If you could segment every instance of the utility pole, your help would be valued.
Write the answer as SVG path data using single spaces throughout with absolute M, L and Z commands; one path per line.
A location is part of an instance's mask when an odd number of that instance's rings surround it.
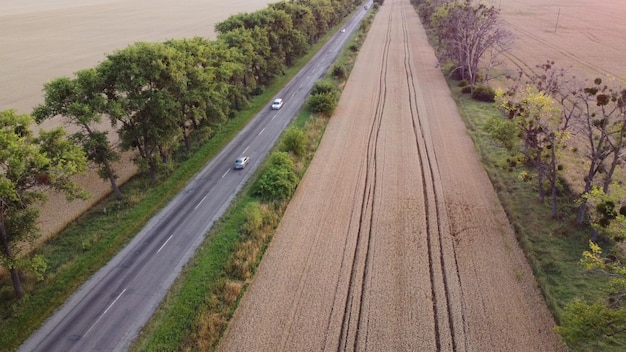
M 558 28 L 558 24 L 560 15 L 560 7 L 558 10 L 557 17 L 556 21 L 555 28 L 554 32 L 556 33 Z

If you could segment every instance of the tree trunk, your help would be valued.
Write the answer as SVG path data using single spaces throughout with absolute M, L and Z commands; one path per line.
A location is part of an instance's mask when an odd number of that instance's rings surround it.
M 2 243 L 6 258 L 11 262 L 13 258 L 13 254 L 9 242 L 8 235 L 4 226 L 4 219 L 0 217 L 0 239 Z M 16 295 L 19 300 L 25 295 L 25 291 L 21 283 L 19 272 L 17 268 L 11 266 L 9 269 L 10 271 L 13 287 Z
M 585 179 L 585 183 L 584 190 L 582 195 L 586 195 L 591 191 L 593 183 L 593 178 L 596 173 L 596 163 L 594 158 L 592 160 L 587 176 Z M 579 207 L 577 216 L 576 223 L 580 225 L 584 222 L 587 211 L 587 201 L 585 197 L 581 197 L 581 204 Z
M 551 182 L 551 187 L 552 209 L 552 217 L 556 219 L 558 214 L 557 201 L 557 178 L 556 155 L 556 148 L 554 142 L 551 151 L 551 160 L 550 171 L 552 175 L 550 180 Z
M 20 276 L 17 268 L 11 268 L 10 271 L 12 282 L 16 296 L 19 300 L 20 299 L 25 295 L 25 291 L 21 283 Z
M 545 199 L 545 191 L 543 186 L 544 176 L 545 170 L 543 166 L 543 161 L 541 156 L 541 152 L 539 150 L 536 157 L 537 159 L 535 163 L 538 176 L 539 197 L 541 203 L 544 203 Z
M 151 160 L 149 163 L 149 174 L 151 182 L 154 186 L 158 182 L 156 168 L 156 164 L 155 162 Z
M 118 186 L 116 181 L 115 176 L 112 172 L 108 172 L 108 177 L 110 181 L 115 197 L 118 201 L 121 201 L 122 199 L 122 195 L 120 190 Z

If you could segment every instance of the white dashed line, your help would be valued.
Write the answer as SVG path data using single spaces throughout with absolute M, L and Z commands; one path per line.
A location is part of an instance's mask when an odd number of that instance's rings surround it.
M 198 210 L 196 209 L 202 204 L 205 199 L 206 199 L 207 195 L 205 195 L 201 200 L 194 208 L 194 210 Z M 223 175 L 222 177 L 224 177 Z
M 86 337 L 95 326 L 110 309 L 119 299 L 125 292 L 126 290 L 125 288 L 115 299 L 106 309 L 91 326 L 82 337 Z
M 173 235 L 170 235 L 169 237 L 157 251 L 156 254 L 158 254 L 166 245 L 173 237 Z

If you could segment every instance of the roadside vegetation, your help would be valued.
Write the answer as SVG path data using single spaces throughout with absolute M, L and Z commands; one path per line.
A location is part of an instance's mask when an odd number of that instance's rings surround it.
M 24 168 L 0 169 L 0 197 L 3 212 L 0 221 L 2 231 L 2 266 L 15 272 L 12 283 L 4 273 L 0 278 L 0 332 L 0 346 L 14 350 L 38 327 L 86 280 L 122 248 L 186 183 L 212 157 L 228 142 L 313 55 L 356 5 L 351 0 L 269 4 L 268 8 L 254 13 L 236 15 L 217 25 L 218 39 L 212 42 L 201 38 L 174 40 L 163 43 L 137 43 L 108 56 L 106 60 L 93 69 L 82 70 L 73 78 L 59 78 L 44 86 L 45 102 L 34 109 L 33 116 L 38 122 L 59 114 L 77 127 L 78 133 L 65 137 L 61 131 L 53 135 L 42 135 L 34 142 L 76 155 L 77 146 L 82 148 L 76 165 L 71 164 L 72 157 L 57 158 L 33 177 L 44 186 L 54 186 L 72 196 L 82 195 L 65 176 L 82 171 L 87 158 L 103 177 L 111 182 L 112 197 L 103 200 L 51 239 L 28 253 L 17 253 L 17 249 L 28 248 L 37 234 L 32 228 L 20 227 L 28 221 L 36 221 L 37 213 L 31 202 L 24 204 L 8 176 Z M 111 166 L 119 157 L 117 149 L 133 152 L 140 173 L 122 186 L 116 184 L 115 170 Z M 26 134 L 10 126 L 1 131 L 22 138 Z M 296 133 L 296 145 L 287 148 L 294 156 L 300 142 Z M 219 254 L 210 260 L 224 265 Z M 3 118 L 16 115 L 10 110 L 2 113 Z M 33 201 L 46 201 L 44 196 L 32 196 Z M 115 137 L 108 135 L 107 124 L 112 126 Z M 12 161 L 2 156 L 4 165 L 13 166 Z M 21 154 L 11 153 L 12 159 Z M 302 167 L 298 162 L 292 168 Z
M 534 272 L 539 286 L 557 322 L 557 330 L 572 351 L 623 351 L 626 345 L 626 270 L 620 245 L 626 237 L 626 213 L 622 169 L 626 131 L 626 88 L 599 78 L 582 79 L 550 60 L 535 65 L 534 69 L 512 72 L 503 65 L 502 55 L 512 45 L 511 38 L 499 20 L 499 8 L 469 0 L 412 0 L 429 34 L 467 127 Z

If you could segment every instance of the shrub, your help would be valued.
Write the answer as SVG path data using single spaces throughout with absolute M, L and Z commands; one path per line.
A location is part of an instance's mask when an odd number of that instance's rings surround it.
M 298 177 L 294 170 L 294 164 L 289 154 L 282 152 L 275 152 L 270 157 L 270 166 L 262 174 L 254 185 L 252 191 L 254 195 L 266 201 L 279 201 L 287 199 L 292 195 L 296 188 L 299 181 Z
M 471 96 L 474 100 L 486 102 L 494 102 L 495 100 L 495 91 L 493 88 L 484 86 L 476 86 Z
M 244 222 L 241 226 L 241 232 L 248 236 L 252 235 L 256 232 L 262 230 L 263 226 L 263 213 L 259 203 L 257 202 L 252 202 L 246 206 L 245 213 L 245 218 Z
M 331 116 L 333 113 L 337 105 L 337 99 L 334 93 L 321 93 L 319 94 L 311 95 L 308 101 L 309 107 L 313 113 L 320 114 L 327 116 Z
M 290 152 L 297 156 L 301 156 L 305 153 L 307 144 L 307 137 L 304 131 L 298 128 L 291 127 L 286 130 L 282 139 L 280 150 L 286 152 Z
M 340 80 L 341 80 L 345 79 L 346 75 L 346 71 L 344 67 L 340 65 L 335 65 L 332 70 L 332 75 L 335 79 Z
M 321 82 L 316 82 L 314 86 L 311 91 L 311 95 L 322 94 L 328 93 L 337 94 L 338 92 L 336 85 L 331 82 L 325 81 L 319 81 Z
M 470 86 L 464 86 L 461 90 L 462 93 L 465 94 L 470 94 L 472 91 Z

